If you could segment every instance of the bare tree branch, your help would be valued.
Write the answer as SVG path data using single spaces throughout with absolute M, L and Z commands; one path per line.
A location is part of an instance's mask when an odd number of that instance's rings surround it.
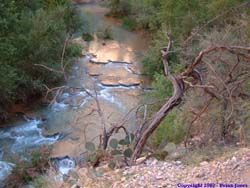
M 149 136 L 151 135 L 161 122 L 169 111 L 174 107 L 180 103 L 184 88 L 183 82 L 178 78 L 174 76 L 170 73 L 168 61 L 169 55 L 168 51 L 170 51 L 172 46 L 173 41 L 172 40 L 170 36 L 171 35 L 167 35 L 168 40 L 169 40 L 167 48 L 163 50 L 161 50 L 163 61 L 165 73 L 166 77 L 170 80 L 174 88 L 174 92 L 172 96 L 161 108 L 153 117 L 152 120 L 139 139 L 135 145 L 134 151 L 131 158 L 130 163 L 131 165 L 138 158 L 141 153 L 144 146 Z
M 61 74 L 65 74 L 64 73 L 63 71 L 54 69 L 42 64 L 34 64 L 34 66 L 38 66 L 50 71 L 53 72 Z
M 141 136 L 135 144 L 134 151 L 129 164 L 133 164 L 142 152 L 144 146 L 145 146 L 146 142 L 149 137 L 160 124 L 170 110 L 179 104 L 185 91 L 184 82 L 190 86 L 195 87 L 195 86 L 203 88 L 205 92 L 209 93 L 211 97 L 211 101 L 214 97 L 218 98 L 218 94 L 217 94 L 208 89 L 213 87 L 205 86 L 200 74 L 196 70 L 197 65 L 201 63 L 204 56 L 212 52 L 228 52 L 239 57 L 250 59 L 250 57 L 248 53 L 250 49 L 249 47 L 229 46 L 212 46 L 205 49 L 201 51 L 195 59 L 179 76 L 175 76 L 170 73 L 168 61 L 169 55 L 171 51 L 172 43 L 171 36 L 167 35 L 169 41 L 168 46 L 161 51 L 162 55 L 162 59 L 164 66 L 164 70 L 166 77 L 172 84 L 174 91 L 171 97 L 167 101 L 153 117 L 149 124 L 143 132 Z M 230 91 L 225 82 L 220 78 L 224 87 L 226 90 L 230 99 L 232 107 L 231 111 L 230 118 L 233 110 L 232 91 Z M 195 79 L 199 79 L 202 85 L 195 85 L 191 83 L 184 80 L 189 77 L 193 77 Z M 208 104 L 207 104 L 193 121 L 193 122 L 209 107 L 210 100 Z M 210 69 L 216 74 L 216 72 L 213 67 L 209 65 Z
M 212 71 L 216 77 L 222 84 L 226 90 L 228 94 L 230 101 L 231 106 L 231 110 L 229 116 L 225 118 L 228 119 L 232 116 L 234 109 L 234 105 L 231 93 L 228 87 L 224 81 L 222 79 L 217 73 L 213 67 L 210 63 L 206 62 L 206 63 L 208 66 Z
M 205 106 L 201 109 L 201 111 L 197 114 L 196 115 L 193 119 L 188 127 L 186 135 L 184 142 L 184 145 L 186 149 L 187 147 L 187 142 L 189 137 L 190 131 L 194 123 L 200 118 L 203 113 L 205 113 L 211 103 L 214 98 L 212 96 L 207 102 Z

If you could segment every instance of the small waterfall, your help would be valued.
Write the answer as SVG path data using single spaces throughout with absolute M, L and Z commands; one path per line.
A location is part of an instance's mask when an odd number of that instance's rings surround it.
M 76 167 L 76 163 L 74 159 L 70 157 L 66 156 L 68 157 L 60 158 L 56 158 L 52 159 L 53 166 L 58 170 L 61 175 L 68 174 L 68 172 Z
M 0 188 L 4 188 L 3 182 L 8 175 L 10 175 L 12 170 L 15 165 L 14 164 L 3 161 L 0 161 Z

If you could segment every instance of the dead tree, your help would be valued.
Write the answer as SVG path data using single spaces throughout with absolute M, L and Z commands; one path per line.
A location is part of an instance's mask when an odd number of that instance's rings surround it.
M 218 94 L 211 90 L 212 86 L 204 85 L 203 79 L 201 74 L 196 69 L 197 65 L 203 62 L 203 57 L 208 54 L 212 52 L 228 52 L 238 57 L 242 57 L 250 60 L 249 50 L 250 52 L 250 47 L 234 46 L 212 46 L 205 49 L 201 51 L 192 63 L 181 73 L 177 76 L 175 76 L 170 73 L 170 69 L 168 61 L 169 59 L 169 55 L 172 53 L 171 50 L 173 42 L 170 35 L 167 33 L 168 42 L 168 46 L 161 51 L 163 64 L 164 66 L 164 71 L 166 78 L 170 81 L 172 85 L 174 90 L 172 95 L 160 109 L 155 115 L 153 115 L 152 119 L 143 131 L 139 138 L 135 144 L 133 153 L 129 164 L 133 164 L 140 155 L 148 139 L 157 128 L 168 113 L 171 110 L 176 106 L 179 105 L 182 99 L 183 95 L 188 88 L 197 87 L 201 88 L 212 97 L 218 98 Z M 233 92 L 226 86 L 226 82 L 222 81 L 223 86 L 228 94 L 230 100 L 232 100 L 231 96 Z M 191 83 L 186 79 L 191 78 L 195 81 Z M 233 111 L 233 103 L 232 106 Z

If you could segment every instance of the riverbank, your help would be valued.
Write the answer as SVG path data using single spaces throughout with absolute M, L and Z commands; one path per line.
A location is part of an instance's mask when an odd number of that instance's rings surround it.
M 47 108 L 43 109 L 39 116 L 35 111 L 33 117 L 45 117 L 46 121 L 42 121 L 38 118 L 28 119 L 24 122 L 17 124 L 13 123 L 9 129 L 5 129 L 0 132 L 0 142 L 5 148 L 0 148 L 3 152 L 3 161 L 7 162 L 12 154 L 25 158 L 30 149 L 38 148 L 41 145 L 46 144 L 53 145 L 50 158 L 58 162 L 59 173 L 63 174 L 76 166 L 71 163 L 76 163 L 76 158 L 86 151 L 85 146 L 85 142 L 94 140 L 97 145 L 99 135 L 102 134 L 101 118 L 97 111 L 97 105 L 94 96 L 98 99 L 100 107 L 103 112 L 105 121 L 108 129 L 117 123 L 124 121 L 124 126 L 129 130 L 134 130 L 137 124 L 137 119 L 135 111 L 130 111 L 139 104 L 140 96 L 148 86 L 145 83 L 145 77 L 140 74 L 140 69 L 139 58 L 147 50 L 147 41 L 139 35 L 126 30 L 105 18 L 106 9 L 99 6 L 91 4 L 87 5 L 84 4 L 77 7 L 82 14 L 87 15 L 93 24 L 94 32 L 94 40 L 88 43 L 84 42 L 81 37 L 75 39 L 71 42 L 86 47 L 81 57 L 74 62 L 69 72 L 68 79 L 64 84 L 67 89 L 61 91 L 52 104 Z M 109 26 L 112 30 L 112 40 L 103 41 L 97 37 L 95 33 L 104 26 Z M 68 166 L 63 163 L 69 162 Z M 124 120 L 126 114 L 131 113 L 126 116 L 126 120 Z
M 0 20 L 4 29 L 0 30 L 0 48 L 2 49 L 0 53 L 0 85 L 1 89 L 0 98 L 0 124 L 5 123 L 9 123 L 17 111 L 17 107 L 21 105 L 26 107 L 33 106 L 33 103 L 40 99 L 46 92 L 45 86 L 52 87 L 60 84 L 64 78 L 62 73 L 68 70 L 66 69 L 61 70 L 61 64 L 70 64 L 75 59 L 80 56 L 80 47 L 71 43 L 67 43 L 67 47 L 63 50 L 66 39 L 78 30 L 81 26 L 79 18 L 73 6 L 69 5 L 70 1 L 61 1 L 57 3 L 55 1 L 47 3 L 43 1 L 39 3 L 37 0 L 32 0 L 28 2 L 24 1 L 20 2 L 16 1 L 11 2 L 5 1 L 1 3 L 1 16 Z M 25 110 L 23 108 L 19 110 Z
M 96 188 L 128 188 L 132 187 L 139 188 L 165 188 L 184 187 L 192 184 L 201 185 L 200 187 L 212 185 L 212 187 L 226 187 L 226 185 L 235 187 L 235 185 L 249 187 L 250 181 L 249 179 L 250 175 L 250 148 L 241 148 L 236 151 L 224 154 L 220 157 L 212 161 L 203 161 L 196 165 L 186 165 L 180 161 L 159 161 L 153 158 L 147 160 L 141 164 L 134 166 L 121 169 L 111 170 L 106 166 L 102 166 L 95 169 L 89 168 L 79 168 L 70 173 L 69 180 L 75 181 L 79 182 L 70 186 L 66 182 L 62 185 L 63 187 Z

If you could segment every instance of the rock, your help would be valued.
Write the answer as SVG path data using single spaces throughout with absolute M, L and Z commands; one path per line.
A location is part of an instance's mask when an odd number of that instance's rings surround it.
M 128 68 L 132 73 L 137 74 L 141 74 L 140 69 L 141 71 L 141 69 L 138 64 L 132 63 L 134 64 L 130 64 L 128 67 Z
M 83 178 L 84 177 L 86 177 L 88 173 L 88 169 L 86 168 L 82 168 L 78 170 L 78 172 L 79 176 Z
M 126 177 L 122 177 L 121 180 L 122 182 L 126 181 Z
M 72 104 L 71 105 L 75 107 L 77 107 L 81 105 L 84 100 L 85 96 L 79 95 L 75 95 L 77 96 L 73 96 L 72 99 Z
M 101 80 L 101 84 L 104 86 L 119 86 L 119 83 L 117 81 L 110 79 L 104 79 L 106 80 Z
M 150 166 L 153 166 L 157 164 L 158 162 L 159 161 L 155 159 L 154 158 L 151 162 Z
M 100 65 L 104 65 L 110 63 L 107 61 L 98 61 L 91 59 L 88 61 L 93 64 Z
M 76 143 L 71 140 L 62 140 L 60 141 L 55 143 L 53 146 L 51 154 L 51 158 L 62 158 L 66 156 L 77 156 L 78 152 L 79 154 L 78 149 Z
M 102 172 L 102 173 L 105 172 L 109 172 L 111 170 L 108 165 L 108 164 L 101 166 L 96 168 L 96 170 Z
M 78 188 L 80 187 L 76 184 L 74 184 L 74 185 L 69 188 Z
M 98 64 L 88 63 L 87 66 L 87 71 L 90 76 L 98 76 L 102 74 L 102 71 L 103 65 Z
M 116 41 L 105 41 L 106 45 L 104 47 L 101 40 L 100 42 L 98 42 L 90 43 L 89 50 L 89 52 L 94 54 L 98 54 L 98 56 L 97 57 L 92 59 L 93 62 L 104 62 L 122 63 L 129 63 L 134 62 L 135 58 L 135 55 L 130 51 L 126 48 L 124 48 L 124 45 Z
M 60 137 L 60 133 L 58 132 L 53 133 L 51 132 L 43 131 L 43 136 L 49 138 L 51 138 Z M 62 134 L 62 136 L 63 136 L 63 135 Z
M 231 162 L 237 162 L 237 159 L 234 155 L 231 160 L 233 161 Z
M 100 81 L 102 85 L 109 86 L 116 86 L 120 85 L 130 87 L 128 86 L 133 86 L 140 85 L 140 80 L 138 76 L 133 74 L 129 72 L 123 67 L 112 67 L 114 68 L 110 68 L 104 69 L 102 71 L 102 76 L 101 74 L 98 78 Z
M 200 166 L 205 166 L 209 164 L 207 161 L 204 161 L 200 163 Z
M 81 105 L 85 98 L 85 96 L 81 95 L 76 95 L 69 98 L 67 98 L 62 102 L 65 104 L 69 105 L 73 107 L 79 107 Z
M 86 42 L 81 38 L 83 37 L 77 37 L 79 38 L 74 38 L 74 39 L 70 41 L 73 43 L 78 44 L 82 47 L 83 51 L 82 50 L 82 54 L 83 56 L 85 52 L 84 48 L 85 50 L 87 46 L 87 42 Z
M 204 172 L 201 172 L 197 173 L 195 177 L 199 178 L 203 178 L 205 175 L 205 173 Z
M 183 163 L 180 161 L 176 161 L 175 164 L 177 165 L 181 165 Z
M 146 159 L 146 157 L 140 157 L 142 158 L 138 158 L 136 161 L 136 164 L 139 164 L 145 161 Z
M 120 61 L 116 61 L 108 60 L 108 62 L 118 64 L 132 64 L 132 62 Z
M 123 80 L 119 80 L 119 85 L 127 87 L 136 86 L 140 85 L 140 80 L 138 78 L 134 77 L 135 78 L 131 77 L 133 78 L 128 78 Z
M 177 151 L 173 152 L 169 154 L 168 153 L 168 158 L 172 159 L 173 160 L 180 159 L 184 154 L 185 156 L 185 153 L 180 151 Z
M 65 98 L 62 102 L 65 104 L 71 104 L 72 100 L 72 98 L 68 97 L 70 98 Z
M 173 143 L 169 143 L 164 147 L 163 151 L 167 151 L 168 153 L 172 153 L 176 151 L 176 145 Z
M 239 167 L 239 164 L 235 164 L 232 168 L 234 170 Z

